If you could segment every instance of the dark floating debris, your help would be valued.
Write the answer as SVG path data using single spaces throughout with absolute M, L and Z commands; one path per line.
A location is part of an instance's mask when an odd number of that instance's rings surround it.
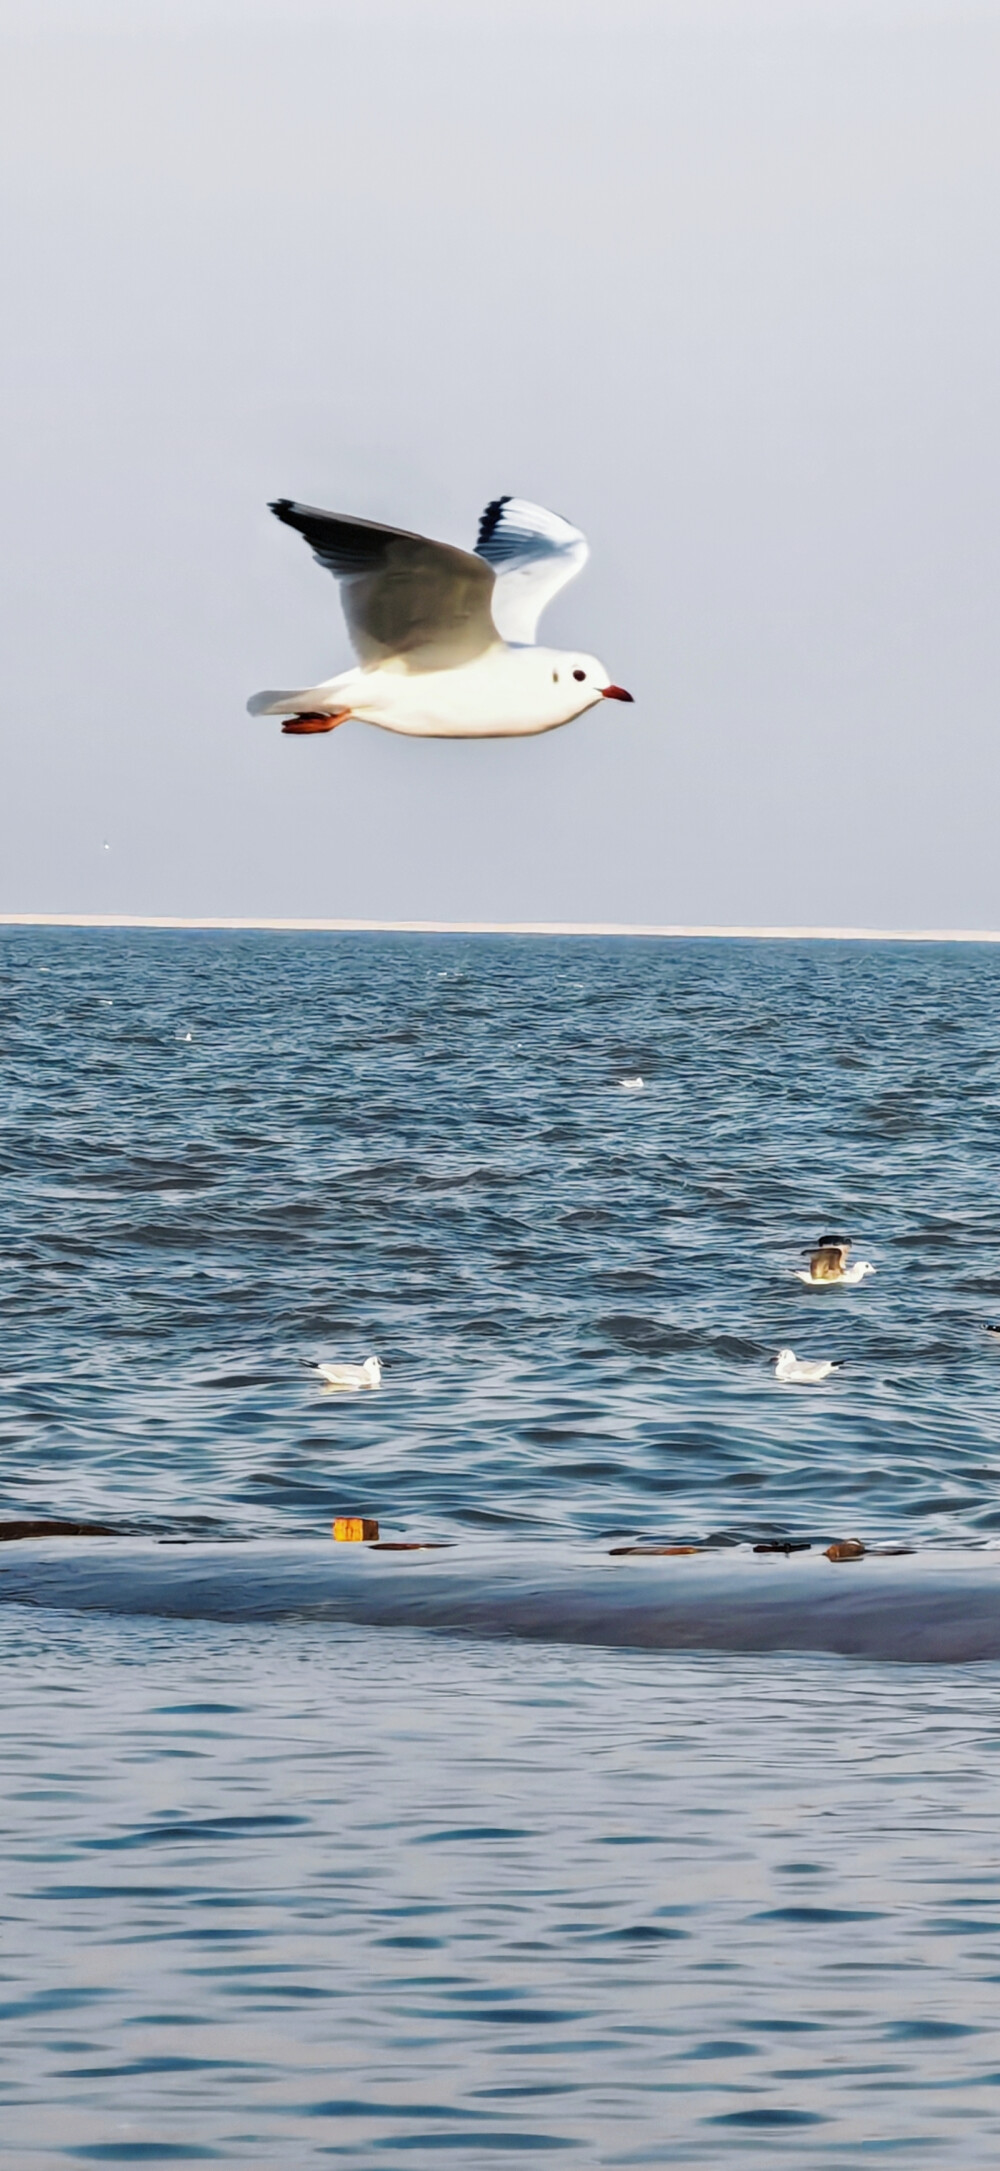
M 332 1532 L 334 1540 L 341 1542 L 365 1542 L 379 1540 L 379 1525 L 377 1520 L 363 1517 L 338 1517 L 333 1521 Z
M 456 1541 L 404 1541 L 380 1541 L 372 1546 L 372 1550 L 396 1552 L 411 1552 L 415 1551 L 449 1549 Z
M 56 1537 L 90 1537 L 128 1535 L 122 1528 L 107 1525 L 64 1520 L 45 1520 L 24 1519 L 0 1522 L 0 1542 L 24 1539 Z
M 774 1540 L 755 1544 L 753 1550 L 755 1554 L 777 1554 L 788 1555 L 794 1553 L 811 1550 L 811 1541 L 799 1540 Z
M 708 1550 L 707 1547 L 692 1544 L 682 1545 L 673 1544 L 655 1545 L 636 1544 L 616 1547 L 609 1549 L 609 1557 L 636 1556 L 650 1557 L 655 1556 L 667 1556 L 674 1557 L 697 1554 Z
M 867 1549 L 860 1540 L 854 1539 L 836 1541 L 825 1549 L 825 1556 L 832 1561 L 842 1561 L 859 1559 L 865 1555 Z
M 212 1532 L 207 1535 L 200 1533 L 195 1536 L 172 1536 L 158 1537 L 155 1542 L 160 1546 L 185 1546 L 207 1542 L 216 1545 L 251 1545 L 255 1542 L 248 1533 Z

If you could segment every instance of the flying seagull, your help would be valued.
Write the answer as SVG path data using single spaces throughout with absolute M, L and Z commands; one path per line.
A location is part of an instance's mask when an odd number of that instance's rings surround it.
M 320 685 L 292 691 L 262 690 L 247 703 L 251 714 L 282 716 L 288 735 L 328 732 L 350 717 L 405 735 L 453 738 L 513 737 L 543 733 L 564 725 L 604 699 L 632 701 L 594 656 L 535 646 L 538 620 L 547 603 L 579 571 L 589 555 L 584 535 L 559 516 L 518 498 L 502 497 L 493 501 L 482 515 L 474 553 L 398 529 L 280 499 L 270 506 L 277 517 L 305 537 L 318 563 L 336 576 L 358 666 Z
M 841 1284 L 846 1285 L 858 1285 L 866 1276 L 875 1272 L 874 1266 L 868 1261 L 858 1261 L 850 1267 L 847 1262 L 852 1240 L 828 1235 L 820 1238 L 818 1245 L 809 1251 L 810 1268 L 808 1272 L 797 1272 L 797 1278 L 808 1286 Z

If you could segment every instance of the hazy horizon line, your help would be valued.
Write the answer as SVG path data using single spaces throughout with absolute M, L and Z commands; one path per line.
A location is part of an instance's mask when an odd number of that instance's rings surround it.
M 737 925 L 687 925 L 580 922 L 399 920 L 191 915 L 165 916 L 130 914 L 52 914 L 0 913 L 0 927 L 52 927 L 136 930 L 389 933 L 687 939 L 737 939 L 978 943 L 1000 943 L 1000 930 Z

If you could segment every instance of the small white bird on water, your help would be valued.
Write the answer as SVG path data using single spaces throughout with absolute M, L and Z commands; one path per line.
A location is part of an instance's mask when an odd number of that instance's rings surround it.
M 796 1278 L 809 1287 L 841 1285 L 858 1286 L 867 1275 L 874 1274 L 875 1268 L 871 1263 L 863 1260 L 847 1265 L 852 1240 L 828 1235 L 820 1238 L 818 1246 L 809 1251 L 810 1267 L 808 1272 L 797 1271 Z
M 644 1089 L 644 1079 L 640 1076 L 626 1077 L 620 1081 L 622 1089 L 631 1092 L 637 1092 Z
M 379 1359 L 370 1355 L 362 1364 L 342 1364 L 318 1363 L 315 1368 L 326 1386 L 349 1392 L 378 1388 L 381 1382 L 382 1370 Z
M 292 736 L 328 732 L 350 717 L 405 735 L 452 738 L 533 736 L 560 727 L 606 698 L 629 703 L 632 698 L 592 655 L 534 646 L 539 617 L 546 604 L 580 569 L 589 555 L 585 537 L 561 517 L 520 499 L 502 497 L 493 501 L 482 515 L 474 553 L 409 532 L 279 499 L 270 510 L 305 537 L 319 564 L 336 576 L 357 666 L 321 684 L 294 691 L 262 691 L 248 701 L 250 714 L 285 716 L 284 731 Z
M 838 1364 L 828 1361 L 798 1360 L 791 1349 L 782 1349 L 777 1356 L 775 1366 L 776 1378 L 785 1383 L 815 1384 L 823 1380 L 832 1372 L 841 1368 Z

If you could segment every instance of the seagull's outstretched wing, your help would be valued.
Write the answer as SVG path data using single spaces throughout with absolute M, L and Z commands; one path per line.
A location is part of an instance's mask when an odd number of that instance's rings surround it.
M 481 557 L 412 533 L 280 499 L 269 507 L 277 517 L 304 536 L 318 562 L 337 577 L 351 641 L 362 664 L 377 664 L 398 656 L 411 672 L 447 668 L 470 660 L 496 643 L 497 633 L 490 610 L 494 575 Z
M 580 571 L 590 554 L 584 535 L 559 516 L 526 501 L 502 496 L 489 504 L 480 521 L 475 553 L 496 571 L 492 613 L 498 631 L 505 640 L 517 644 L 533 644 L 542 611 L 559 590 Z

